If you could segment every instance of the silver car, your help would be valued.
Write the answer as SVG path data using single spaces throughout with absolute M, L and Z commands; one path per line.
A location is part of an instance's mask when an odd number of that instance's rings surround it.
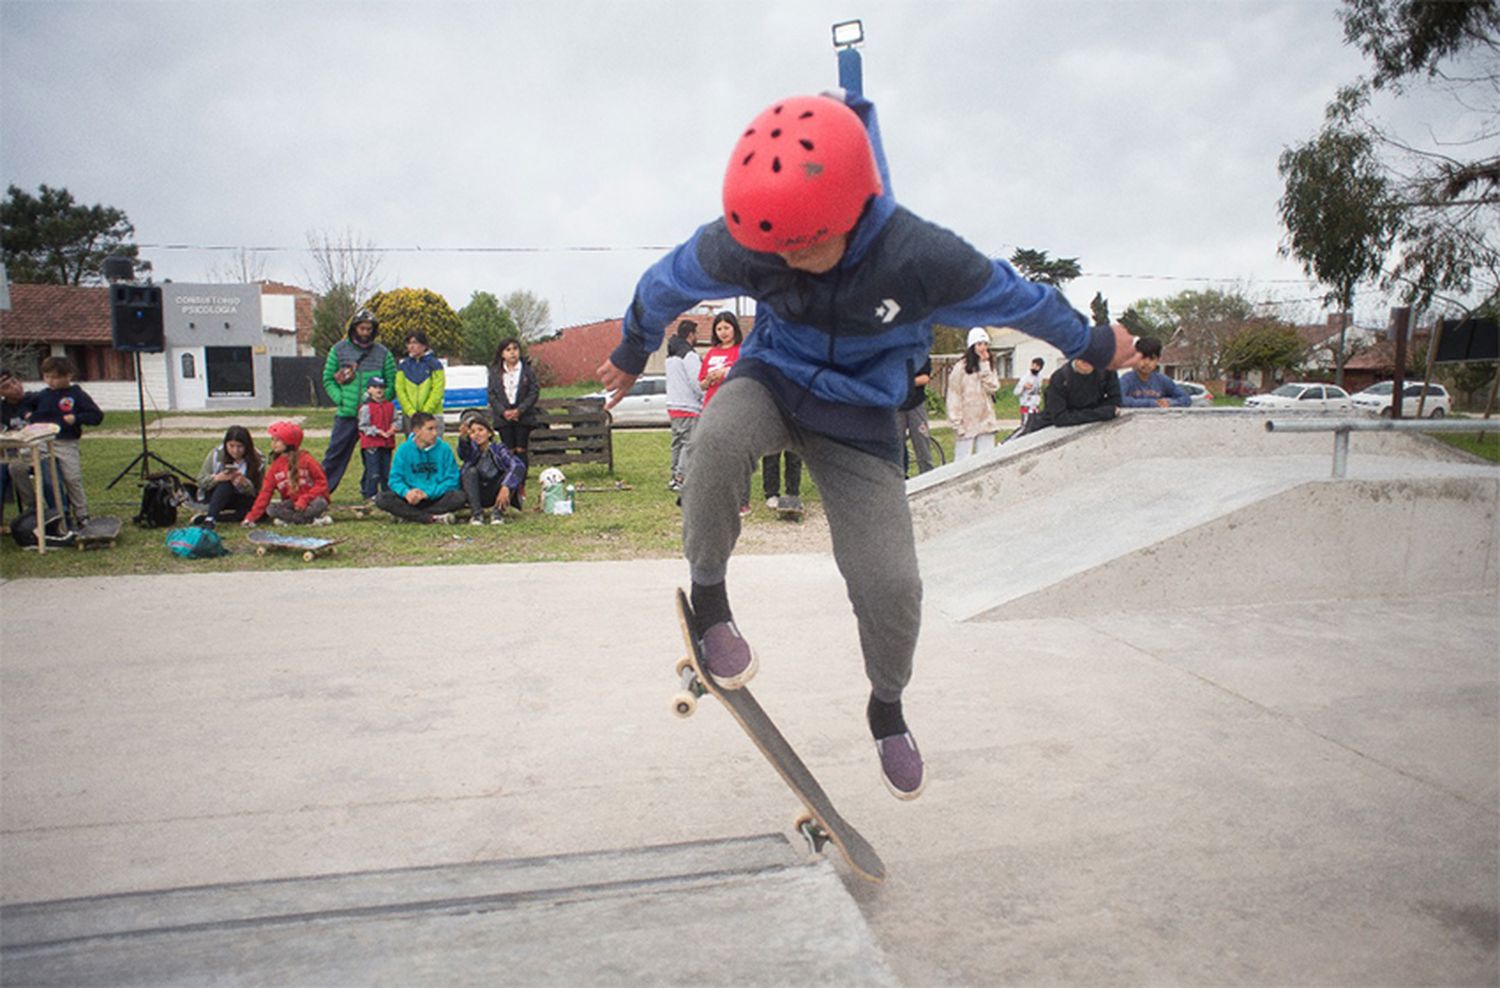
M 668 426 L 670 421 L 667 409 L 666 378 L 660 375 L 651 375 L 638 378 L 626 396 L 611 410 L 612 426 Z M 602 390 L 584 396 L 591 399 L 609 400 L 614 392 Z

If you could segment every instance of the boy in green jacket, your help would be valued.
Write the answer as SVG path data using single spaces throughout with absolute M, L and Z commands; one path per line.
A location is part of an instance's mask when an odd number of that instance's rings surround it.
M 413 330 L 406 335 L 405 344 L 408 356 L 399 362 L 395 382 L 396 398 L 408 420 L 419 412 L 429 413 L 436 418 L 438 437 L 444 436 L 443 410 L 445 391 L 445 373 L 443 364 L 430 348 L 425 331 Z

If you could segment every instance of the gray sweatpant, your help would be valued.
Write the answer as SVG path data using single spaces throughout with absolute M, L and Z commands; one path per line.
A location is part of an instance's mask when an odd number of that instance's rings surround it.
M 742 494 L 762 457 L 790 449 L 802 457 L 819 489 L 829 525 L 834 555 L 855 613 L 866 672 L 877 697 L 891 703 L 909 682 L 920 623 L 922 589 L 902 471 L 897 464 L 799 427 L 784 416 L 767 390 L 752 378 L 732 378 L 723 384 L 700 420 L 693 437 L 692 482 L 683 487 L 684 545 L 692 580 L 701 586 L 722 583 L 741 527 L 739 512 Z

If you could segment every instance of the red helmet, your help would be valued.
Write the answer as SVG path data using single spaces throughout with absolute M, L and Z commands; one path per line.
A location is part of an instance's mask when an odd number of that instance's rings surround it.
M 283 420 L 272 423 L 268 428 L 268 434 L 274 439 L 278 439 L 290 447 L 300 448 L 304 437 L 303 429 L 295 422 Z
M 806 248 L 853 229 L 868 199 L 883 190 L 868 135 L 858 116 L 841 102 L 827 97 L 805 96 L 785 99 L 766 109 L 751 122 L 734 148 L 724 179 L 723 200 L 725 221 L 732 236 L 747 249 L 763 252 L 784 252 Z

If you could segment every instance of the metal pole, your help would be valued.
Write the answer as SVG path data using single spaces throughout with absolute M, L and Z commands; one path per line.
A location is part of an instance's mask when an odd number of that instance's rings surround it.
M 1392 391 L 1391 419 L 1396 420 L 1403 417 L 1406 354 L 1407 350 L 1407 333 L 1409 328 L 1411 311 L 1410 307 L 1393 307 L 1390 311 L 1391 326 L 1395 336 L 1395 364 Z
M 1332 473 L 1333 479 L 1342 479 L 1346 476 L 1348 456 L 1350 441 L 1350 429 L 1337 429 L 1334 434 L 1334 447 Z

